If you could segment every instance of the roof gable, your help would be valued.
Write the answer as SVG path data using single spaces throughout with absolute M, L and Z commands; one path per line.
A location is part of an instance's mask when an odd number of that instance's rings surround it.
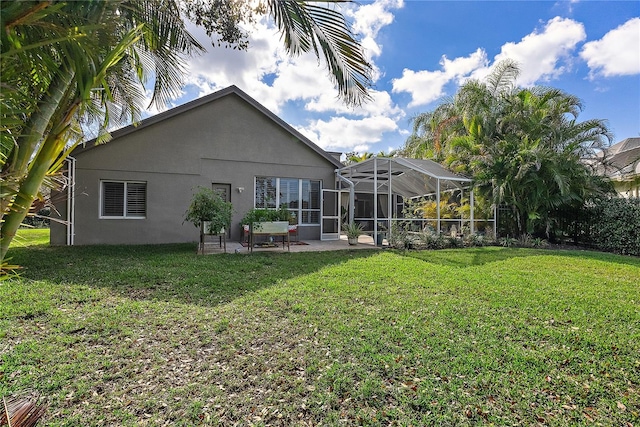
M 257 110 L 296 139 L 307 146 L 313 151 L 337 168 L 344 166 L 336 157 L 325 151 L 261 104 L 234 85 L 226 88 L 165 111 L 145 119 L 137 124 L 133 124 L 111 132 L 111 141 L 133 133 L 137 131 L 154 125 L 168 119 L 185 113 L 221 99 L 227 96 L 234 95 L 238 97 Z M 97 144 L 95 138 L 84 143 L 73 151 L 72 156 L 101 146 L 104 144 Z

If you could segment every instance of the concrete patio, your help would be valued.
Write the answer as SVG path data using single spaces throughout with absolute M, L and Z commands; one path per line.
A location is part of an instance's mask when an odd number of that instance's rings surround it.
M 296 242 L 291 242 L 290 249 L 290 253 L 299 252 L 312 252 L 342 250 L 383 249 L 375 245 L 374 240 L 371 236 L 365 235 L 361 235 L 358 240 L 358 245 L 349 245 L 346 236 L 341 236 L 340 240 L 327 241 L 313 240 L 304 240 L 304 244 L 300 244 Z M 248 247 L 244 246 L 239 241 L 226 241 L 226 253 L 250 254 Z M 219 246 L 217 241 L 206 241 L 204 255 L 224 253 L 224 249 Z M 264 252 L 287 252 L 286 242 L 284 250 L 280 241 L 277 247 L 268 247 L 264 248 L 256 247 L 253 248 L 253 253 Z

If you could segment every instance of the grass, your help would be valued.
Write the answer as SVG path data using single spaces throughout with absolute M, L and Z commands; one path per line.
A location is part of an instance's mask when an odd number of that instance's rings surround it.
M 640 424 L 640 259 L 592 252 L 486 248 L 422 252 L 360 251 L 197 256 L 193 245 L 64 247 L 40 245 L 11 248 L 12 261 L 24 266 L 19 279 L 0 283 L 0 395 L 35 387 L 50 403 L 45 426 L 144 425 L 364 425 L 368 426 L 467 425 L 633 426 Z
M 11 247 L 24 247 L 43 246 L 49 244 L 49 229 L 27 228 L 19 229 L 18 233 L 11 243 Z

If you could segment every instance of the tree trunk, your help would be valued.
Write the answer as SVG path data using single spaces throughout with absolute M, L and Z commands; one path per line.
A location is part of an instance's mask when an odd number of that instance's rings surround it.
M 0 266 L 6 255 L 9 246 L 22 222 L 28 213 L 31 206 L 50 167 L 64 148 L 64 143 L 59 140 L 68 123 L 59 123 L 55 128 L 59 131 L 49 135 L 45 140 L 45 133 L 49 124 L 56 113 L 60 113 L 64 120 L 69 121 L 72 116 L 69 111 L 61 112 L 59 110 L 72 83 L 74 76 L 73 72 L 59 73 L 52 83 L 48 96 L 39 103 L 39 107 L 29 119 L 22 133 L 25 137 L 18 140 L 16 162 L 5 164 L 7 172 L 17 177 L 18 187 L 17 194 L 9 194 L 2 203 L 0 238 Z M 72 105 L 68 110 L 78 108 Z M 37 153 L 38 143 L 42 144 Z
M 60 107 L 62 101 L 74 77 L 74 72 L 70 71 L 62 71 L 56 75 L 49 86 L 49 90 L 38 104 L 36 110 L 32 113 L 24 127 L 14 149 L 18 151 L 14 161 L 10 161 L 5 164 L 4 170 L 10 174 L 25 174 L 30 161 L 34 154 L 39 143 L 44 141 L 46 132 L 53 116 Z M 15 158 L 13 154 L 10 154 L 9 159 Z

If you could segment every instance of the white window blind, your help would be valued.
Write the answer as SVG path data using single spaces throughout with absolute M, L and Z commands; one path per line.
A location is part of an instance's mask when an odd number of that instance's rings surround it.
M 142 182 L 110 181 L 102 181 L 101 217 L 105 218 L 146 218 L 146 183 Z

